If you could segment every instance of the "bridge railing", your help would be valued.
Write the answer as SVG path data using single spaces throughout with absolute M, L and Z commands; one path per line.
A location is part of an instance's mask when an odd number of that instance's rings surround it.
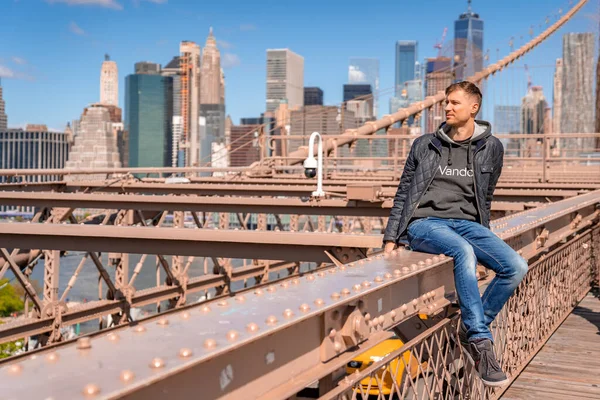
M 355 397 L 364 395 L 363 379 L 369 378 L 375 369 L 360 370 L 357 376 L 342 380 L 339 391 L 334 390 L 344 366 L 359 354 L 390 337 L 389 329 L 395 329 L 405 340 L 415 360 L 407 357 L 408 370 L 415 370 L 410 382 L 395 375 L 397 392 L 410 396 L 408 385 L 422 397 L 425 389 L 433 397 L 458 387 L 465 393 L 475 389 L 479 382 L 460 361 L 461 354 L 454 341 L 455 318 L 449 302 L 453 299 L 452 259 L 408 251 L 399 251 L 387 256 L 381 254 L 266 286 L 195 306 L 187 307 L 98 334 L 28 357 L 17 358 L 0 371 L 15 378 L 0 381 L 2 391 L 10 398 L 54 397 L 71 398 L 82 392 L 112 397 L 143 396 L 161 392 L 177 396 L 193 396 L 199 385 L 207 398 L 288 398 L 318 379 L 320 392 L 335 397 L 348 393 Z M 583 293 L 589 289 L 593 267 L 598 268 L 593 250 L 597 244 L 600 192 L 593 192 L 497 220 L 492 223 L 493 231 L 530 261 L 531 272 L 498 318 L 494 331 L 504 365 L 512 376 L 538 348 Z M 58 226 L 53 240 L 33 224 L 19 224 L 0 235 L 7 246 L 36 240 L 43 249 L 85 248 L 89 251 L 136 251 L 143 246 L 162 253 L 170 245 L 184 255 L 201 254 L 204 247 L 179 244 L 183 238 L 177 234 L 161 247 L 155 239 L 168 240 L 135 228 L 129 233 L 115 231 L 112 227 L 95 227 L 103 237 L 76 238 L 73 233 L 79 226 Z M 371 237 L 366 235 L 344 244 L 354 248 Z M 385 357 L 379 371 L 389 370 L 393 360 Z M 380 387 L 376 375 L 369 385 Z M 52 374 L 43 372 L 52 367 Z

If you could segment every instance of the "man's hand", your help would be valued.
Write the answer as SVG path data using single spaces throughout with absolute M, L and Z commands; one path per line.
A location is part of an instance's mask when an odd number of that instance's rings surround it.
M 393 242 L 388 242 L 385 244 L 384 251 L 385 253 L 389 253 L 395 249 L 396 248 L 396 244 Z

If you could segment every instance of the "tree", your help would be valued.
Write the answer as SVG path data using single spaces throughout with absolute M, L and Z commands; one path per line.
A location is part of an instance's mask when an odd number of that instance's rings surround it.
M 9 279 L 2 279 L 0 282 L 0 316 L 3 317 L 10 316 L 11 313 L 23 310 L 24 304 L 15 290 L 14 286 L 10 285 Z

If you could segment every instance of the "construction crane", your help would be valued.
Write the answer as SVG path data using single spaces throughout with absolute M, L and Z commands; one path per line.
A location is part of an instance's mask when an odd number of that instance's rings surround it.
M 434 48 L 438 49 L 438 57 L 440 57 L 442 52 L 443 45 L 446 37 L 448 27 L 445 27 L 440 41 L 435 43 Z

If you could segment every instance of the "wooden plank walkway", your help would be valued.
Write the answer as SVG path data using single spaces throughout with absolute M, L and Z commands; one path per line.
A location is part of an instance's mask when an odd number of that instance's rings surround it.
M 591 293 L 589 293 L 559 328 L 506 392 L 502 398 L 506 400 L 511 399 L 600 399 L 600 299 Z

